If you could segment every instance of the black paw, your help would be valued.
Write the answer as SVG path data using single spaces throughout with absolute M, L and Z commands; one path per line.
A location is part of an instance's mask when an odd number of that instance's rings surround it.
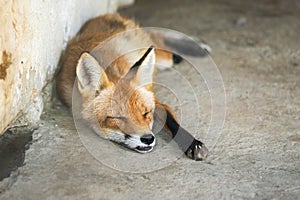
M 207 147 L 200 141 L 195 139 L 194 140 L 185 153 L 187 156 L 188 157 L 194 160 L 198 161 L 205 160 L 208 155 L 208 151 Z

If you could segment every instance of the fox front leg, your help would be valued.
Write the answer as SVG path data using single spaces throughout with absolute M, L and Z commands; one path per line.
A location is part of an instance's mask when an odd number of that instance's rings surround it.
M 177 122 L 176 117 L 174 113 L 169 106 L 168 106 L 164 104 L 157 104 L 155 111 L 155 116 L 159 121 L 164 122 L 164 127 L 170 132 L 172 137 L 176 143 L 177 143 L 181 150 L 185 152 L 186 156 L 192 159 L 199 161 L 199 160 L 203 160 L 207 157 L 208 153 L 208 150 L 206 146 L 200 141 L 195 138 Z

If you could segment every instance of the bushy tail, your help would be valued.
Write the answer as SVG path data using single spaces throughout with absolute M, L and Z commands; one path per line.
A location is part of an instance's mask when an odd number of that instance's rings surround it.
M 170 67 L 174 64 L 178 64 L 183 60 L 182 56 L 203 57 L 205 57 L 211 53 L 211 48 L 207 44 L 203 43 L 197 39 L 191 38 L 182 34 L 175 32 L 165 30 L 167 31 L 149 31 L 152 39 L 154 43 L 158 50 L 157 53 L 157 64 L 159 68 L 164 69 Z

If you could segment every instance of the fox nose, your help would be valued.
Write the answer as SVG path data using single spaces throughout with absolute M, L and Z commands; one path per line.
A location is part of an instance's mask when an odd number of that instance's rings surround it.
M 140 138 L 141 142 L 148 145 L 152 144 L 155 138 L 154 135 L 150 134 L 145 134 L 147 135 L 144 135 Z

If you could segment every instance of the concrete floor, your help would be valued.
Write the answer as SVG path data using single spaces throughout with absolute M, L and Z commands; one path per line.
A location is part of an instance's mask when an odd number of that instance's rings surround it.
M 300 39 L 299 35 L 300 25 L 300 5 L 298 1 L 279 1 L 271 0 L 242 2 L 237 0 L 213 1 L 180 0 L 166 1 L 145 1 L 138 1 L 134 6 L 120 11 L 123 15 L 133 17 L 144 26 L 153 26 L 170 28 L 206 41 L 213 49 L 212 57 L 218 67 L 223 78 L 227 99 L 227 112 L 222 133 L 208 160 L 203 162 L 196 162 L 183 157 L 158 170 L 147 173 L 128 173 L 115 170 L 100 163 L 92 156 L 82 144 L 77 134 L 71 114 L 55 100 L 44 112 L 39 128 L 33 134 L 32 146 L 26 151 L 25 164 L 0 183 L 0 199 L 199 199 L 299 199 L 300 195 L 300 58 Z M 204 90 L 200 117 L 202 126 L 195 133 L 197 137 L 201 137 L 201 131 L 206 129 L 209 122 L 210 114 L 209 94 Z M 175 67 L 192 76 L 185 62 Z M 162 92 L 163 100 L 176 106 L 169 94 Z M 167 70 L 158 74 L 176 84 Z M 186 116 L 192 122 L 196 120 L 191 111 Z M 185 102 L 187 106 L 193 108 L 192 102 Z

